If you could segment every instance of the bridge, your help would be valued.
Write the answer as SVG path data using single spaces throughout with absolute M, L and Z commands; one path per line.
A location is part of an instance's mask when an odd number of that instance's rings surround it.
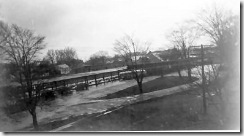
M 84 85 L 87 90 L 89 86 L 96 85 L 96 86 L 99 84 L 116 80 L 120 79 L 119 78 L 119 73 L 127 69 L 127 67 L 118 67 L 120 68 L 115 68 L 102 70 L 94 71 L 83 73 L 74 74 L 64 75 L 47 79 L 40 79 L 33 82 L 34 87 L 36 85 L 42 84 L 44 89 L 51 88 L 53 89 L 58 87 L 61 86 L 65 86 L 69 84 L 76 84 L 80 83 L 84 84 Z
M 94 71 L 83 73 L 74 74 L 64 75 L 58 77 L 54 77 L 49 79 L 42 79 L 34 81 L 33 85 L 37 85 L 42 84 L 44 89 L 50 88 L 55 89 L 53 88 L 57 88 L 60 86 L 66 86 L 69 84 L 78 84 L 82 83 L 86 89 L 90 88 L 88 87 L 94 85 L 98 86 L 100 84 L 117 80 L 121 79 L 120 78 L 120 72 L 132 69 L 137 69 L 142 68 L 146 70 L 148 70 L 156 68 L 160 69 L 162 72 L 167 71 L 178 68 L 183 69 L 187 67 L 192 67 L 202 65 L 201 58 L 195 57 L 197 58 L 182 59 L 180 60 L 168 61 L 157 63 L 152 63 L 133 65 L 129 65 L 126 67 L 122 67 L 109 69 Z M 204 65 L 212 64 L 213 63 L 212 58 L 208 57 L 207 56 L 204 60 Z

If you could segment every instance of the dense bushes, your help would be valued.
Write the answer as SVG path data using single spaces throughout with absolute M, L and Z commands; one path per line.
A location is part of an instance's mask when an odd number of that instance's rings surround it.
M 71 90 L 71 88 L 66 86 L 58 88 L 55 90 L 59 93 L 57 94 L 63 95 L 67 95 L 72 93 Z
M 76 90 L 76 91 L 80 91 L 85 90 L 86 86 L 85 83 L 81 83 L 77 85 Z
M 165 69 L 167 68 L 157 67 L 155 68 L 150 68 L 146 69 L 146 70 L 148 74 L 148 75 L 152 76 L 153 75 L 162 75 L 167 74 L 172 72 L 176 72 L 177 70 L 177 68 L 176 67 Z
M 13 86 L 9 85 L 11 86 L 6 86 L 1 88 L 1 90 L 3 93 L 3 109 L 6 114 L 11 114 L 19 112 L 26 110 L 26 106 L 24 101 L 22 98 L 21 100 L 23 92 L 20 92 L 24 90 L 21 90 L 21 88 L 14 86 Z
M 55 91 L 46 91 L 41 94 L 41 98 L 45 100 L 45 101 L 48 100 L 52 100 L 56 98 L 56 96 Z

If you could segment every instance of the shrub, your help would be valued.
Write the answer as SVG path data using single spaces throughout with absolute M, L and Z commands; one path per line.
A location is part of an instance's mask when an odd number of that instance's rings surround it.
M 82 84 L 78 84 L 76 90 L 76 91 L 80 91 L 85 90 L 85 85 L 86 87 L 85 83 L 80 83 Z
M 58 88 L 55 90 L 59 93 L 57 94 L 63 95 L 67 95 L 73 93 L 69 90 L 71 90 L 69 87 L 65 86 L 63 87 Z
M 43 98 L 45 100 L 52 100 L 56 98 L 55 92 L 53 91 L 46 91 L 41 94 L 41 98 Z
M 1 89 L 3 93 L 3 108 L 4 112 L 8 114 L 12 114 L 23 111 L 27 110 L 26 107 L 24 100 L 22 99 L 22 95 L 21 95 L 23 90 L 20 89 L 20 87 L 10 85 L 8 86 L 2 87 Z

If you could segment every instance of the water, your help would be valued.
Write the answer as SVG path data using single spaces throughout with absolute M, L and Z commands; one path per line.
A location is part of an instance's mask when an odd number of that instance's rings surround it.
M 98 97 L 102 97 L 107 95 L 107 94 L 116 92 L 131 86 L 136 85 L 136 81 L 132 80 L 128 80 L 126 81 L 116 81 L 98 85 L 99 86 L 89 86 L 89 90 L 77 91 L 74 90 L 72 94 L 67 96 L 59 96 L 55 99 L 51 101 L 47 102 L 43 105 L 37 108 L 36 113 L 37 111 L 37 116 L 39 124 L 51 122 L 57 120 L 64 119 L 72 115 L 76 116 L 77 115 L 89 114 L 99 112 L 105 111 L 109 108 L 118 106 L 125 102 L 121 99 L 107 100 L 97 100 Z M 8 131 L 12 131 L 20 129 L 32 125 L 32 119 L 30 114 L 26 111 L 24 112 L 18 113 L 11 115 L 11 119 L 2 113 L 2 119 L 0 116 L 0 126 L 1 126 L 0 130 Z M 146 77 L 144 81 L 146 82 L 154 79 L 159 76 L 153 76 L 151 77 Z
M 153 98 L 162 96 L 167 95 L 181 91 L 190 86 L 182 85 L 177 87 L 173 87 L 168 89 L 160 90 L 140 95 L 131 96 L 122 98 L 118 98 L 105 100 L 98 100 L 97 98 L 106 96 L 108 94 L 116 92 L 137 84 L 135 80 L 128 80 L 126 81 L 120 81 L 110 82 L 105 84 L 101 84 L 98 86 L 89 86 L 89 90 L 77 91 L 73 91 L 72 95 L 64 96 L 59 96 L 54 100 L 46 103 L 42 106 L 37 108 L 37 114 L 38 122 L 41 124 L 49 123 L 58 120 L 66 119 L 70 116 L 77 116 L 85 114 L 90 114 L 105 111 L 111 108 L 130 104 L 135 102 L 144 101 Z M 17 130 L 24 127 L 32 125 L 32 118 L 28 112 L 24 112 L 12 115 L 12 119 L 2 115 L 2 119 L 0 116 L 0 127 L 5 126 L 0 130 L 9 131 Z M 155 79 L 160 76 L 152 76 L 150 77 L 145 77 L 143 82 L 147 82 Z M 168 76 L 178 76 L 177 72 L 176 73 L 168 74 Z M 187 75 L 187 71 L 183 71 L 181 75 Z M 18 121 L 13 121 L 13 119 L 18 119 Z M 191 70 L 194 72 L 195 70 Z

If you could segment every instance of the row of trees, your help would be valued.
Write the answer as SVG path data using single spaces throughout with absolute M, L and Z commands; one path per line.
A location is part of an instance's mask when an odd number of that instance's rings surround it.
M 206 10 L 202 10 L 195 20 L 188 21 L 184 22 L 180 25 L 173 29 L 167 36 L 167 37 L 172 44 L 172 47 L 176 49 L 179 52 L 172 52 L 172 55 L 176 55 L 179 58 L 188 58 L 189 56 L 190 49 L 189 47 L 197 44 L 202 39 L 210 44 L 217 46 L 217 53 L 224 63 L 230 65 L 237 56 L 234 56 L 234 54 L 238 54 L 237 52 L 239 48 L 240 40 L 240 36 L 239 38 L 240 33 L 239 28 L 240 30 L 240 23 L 239 25 L 240 18 L 238 15 L 234 15 L 231 11 L 224 10 L 216 6 Z
M 58 49 L 56 50 L 52 49 L 48 50 L 48 51 L 45 57 L 44 56 L 44 61 L 48 61 L 49 63 L 53 65 L 66 64 L 72 69 L 76 68 L 80 68 L 85 65 L 88 65 L 92 67 L 96 67 L 101 69 L 111 67 L 117 67 L 125 65 L 125 64 L 123 61 L 123 57 L 117 54 L 113 56 L 113 57 L 109 55 L 107 51 L 100 51 L 96 52 L 90 56 L 90 58 L 86 61 L 85 62 L 77 57 L 78 56 L 76 52 L 73 48 L 67 47 L 64 49 Z
M 56 50 L 52 49 L 48 50 L 48 51 L 45 57 L 44 56 L 44 60 L 46 60 L 50 62 L 52 64 L 66 64 L 70 67 L 73 68 L 77 66 L 78 65 L 83 63 L 83 61 L 79 59 L 78 58 L 77 51 L 76 53 L 75 49 L 68 47 L 64 48 L 66 49 L 58 49 Z

